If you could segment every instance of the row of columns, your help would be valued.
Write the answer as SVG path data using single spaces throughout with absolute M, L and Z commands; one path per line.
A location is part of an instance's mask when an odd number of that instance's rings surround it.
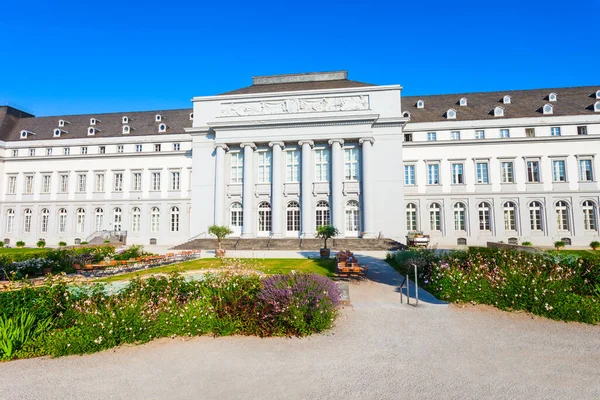
M 345 227 L 345 209 L 343 193 L 344 169 L 344 159 L 342 151 L 344 139 L 332 139 L 328 142 L 331 147 L 331 192 L 330 213 L 332 225 L 342 231 Z M 272 165 L 277 167 L 271 168 L 272 174 L 271 183 L 272 187 L 271 196 L 272 237 L 284 237 L 285 219 L 283 201 L 283 186 L 284 178 L 282 169 L 284 142 L 274 141 L 268 144 L 272 149 Z M 313 237 L 313 200 L 312 196 L 313 176 L 311 157 L 314 144 L 313 140 L 302 140 L 297 143 L 301 148 L 301 224 L 303 237 Z M 362 146 L 361 166 L 362 200 L 361 205 L 363 216 L 363 237 L 375 236 L 373 225 L 374 218 L 373 211 L 371 156 L 374 138 L 363 138 L 358 141 Z M 244 211 L 243 215 L 242 238 L 255 237 L 254 226 L 255 216 L 252 210 L 254 188 L 253 175 L 254 177 L 253 154 L 257 147 L 254 143 L 249 142 L 239 144 L 244 153 L 242 199 Z M 225 153 L 229 147 L 224 144 L 215 144 L 216 158 L 215 181 L 215 225 L 224 225 L 225 205 Z

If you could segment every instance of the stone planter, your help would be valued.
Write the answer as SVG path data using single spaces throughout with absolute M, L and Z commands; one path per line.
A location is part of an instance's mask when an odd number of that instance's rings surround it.
M 331 250 L 327 248 L 321 248 L 320 251 L 320 255 L 321 259 L 326 259 L 330 258 Z
M 226 250 L 224 249 L 216 249 L 215 252 L 215 256 L 221 258 L 225 256 L 226 252 Z

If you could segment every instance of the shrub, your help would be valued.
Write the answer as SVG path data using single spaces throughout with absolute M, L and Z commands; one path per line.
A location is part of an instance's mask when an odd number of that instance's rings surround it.
M 532 242 L 526 241 L 525 241 L 521 243 L 523 244 L 521 245 L 526 246 L 533 246 Z
M 5 245 L 3 241 L 0 241 L 0 248 L 4 247 L 4 245 Z
M 44 248 L 46 246 L 46 242 L 43 240 L 39 240 L 36 244 L 37 247 L 40 248 Z
M 20 248 L 25 247 L 25 245 L 26 245 L 24 241 L 17 241 L 16 244 L 17 247 Z
M 67 246 L 67 243 L 63 241 L 59 241 L 58 246 L 61 247 Z
M 22 310 L 20 313 L 12 317 L 0 316 L 0 359 L 11 359 L 15 354 L 39 335 L 47 331 L 51 324 L 51 319 L 37 320 L 33 314 Z
M 141 245 L 133 245 L 128 248 L 120 251 L 120 252 L 115 254 L 113 257 L 114 260 L 129 260 L 148 254 L 143 251 L 143 246 Z
M 560 249 L 565 247 L 565 242 L 563 241 L 557 241 L 555 243 L 554 241 L 554 246 L 557 250 L 561 250 Z
M 600 249 L 600 242 L 598 241 L 593 241 L 590 243 L 590 247 L 594 250 L 596 250 Z
M 86 245 L 90 242 L 84 241 L 80 242 L 81 245 Z
M 106 239 L 102 242 L 105 243 L 110 243 L 111 242 L 110 239 Z

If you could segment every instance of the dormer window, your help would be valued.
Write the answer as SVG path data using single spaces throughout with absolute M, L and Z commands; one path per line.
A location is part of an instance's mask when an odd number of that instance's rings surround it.
M 511 104 L 511 96 L 507 95 L 506 94 L 503 98 L 503 104 Z
M 31 131 L 26 130 L 22 130 L 21 132 L 20 130 L 20 139 L 25 139 L 30 135 L 35 135 L 35 133 Z
M 417 104 L 417 108 L 419 109 L 423 109 L 424 107 L 424 101 L 422 100 L 418 100 L 416 104 Z
M 163 117 L 159 114 L 158 113 L 155 117 L 155 121 L 158 122 L 162 121 L 163 119 Z
M 90 121 L 90 125 L 93 126 L 94 126 L 101 122 L 100 120 L 95 118 L 91 118 Z
M 122 119 L 122 124 L 128 124 L 129 122 L 129 117 L 125 116 L 123 116 Z
M 59 129 L 54 129 L 53 133 L 53 137 L 57 138 L 61 137 L 62 134 L 66 134 L 67 132 L 63 130 Z
M 126 125 L 125 124 L 122 128 L 122 133 L 125 134 L 130 134 L 131 130 L 130 126 Z
M 464 97 L 459 100 L 459 105 L 462 106 L 467 106 L 467 98 Z
M 158 131 L 161 132 L 166 132 L 167 128 L 166 124 L 162 123 L 160 125 L 159 123 Z
M 543 114 L 546 115 L 553 114 L 553 106 L 550 104 L 545 104 L 542 109 L 543 110 Z
M 597 101 L 594 106 L 594 111 L 596 112 L 600 112 L 600 101 Z
M 550 93 L 548 96 L 548 100 L 552 102 L 558 101 L 557 100 L 557 94 L 555 93 Z
M 596 97 L 596 99 L 600 99 L 600 90 L 598 90 L 595 95 Z
M 194 119 L 194 113 L 193 112 L 189 114 L 189 119 L 192 120 Z
M 93 136 L 97 133 L 101 131 L 93 127 L 89 127 L 88 130 L 88 136 Z
M 495 106 L 493 113 L 495 118 L 496 117 L 504 117 L 504 108 L 500 106 L 496 107 Z
M 403 117 L 406 118 L 410 119 L 410 112 L 406 111 L 404 112 L 403 113 Z
M 61 119 L 61 120 L 58 121 L 58 127 L 64 127 L 65 125 L 71 123 L 67 121 Z
M 447 119 L 456 119 L 456 110 L 453 109 L 449 109 L 446 113 L 446 115 Z

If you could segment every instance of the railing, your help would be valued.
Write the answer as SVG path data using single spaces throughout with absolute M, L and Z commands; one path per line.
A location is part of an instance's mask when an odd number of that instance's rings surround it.
M 271 241 L 273 237 L 273 233 L 270 233 L 268 242 L 267 243 L 267 247 L 266 245 L 267 250 L 269 249 Z
M 234 250 L 236 250 L 239 242 L 240 242 L 241 238 L 241 235 L 240 235 L 237 240 L 234 246 Z
M 90 241 L 102 233 L 102 231 L 96 231 L 94 232 L 90 235 L 87 237 L 85 241 L 89 242 Z
M 410 281 L 408 273 L 405 276 L 405 278 L 400 286 L 400 299 L 402 304 L 403 302 L 403 295 L 402 290 L 406 282 L 406 290 L 407 304 L 411 305 L 410 304 Z M 414 278 L 415 288 L 415 299 L 416 301 L 415 306 L 417 306 L 419 301 L 418 294 L 418 281 L 417 268 L 416 264 L 412 264 L 414 268 L 414 274 L 415 280 Z
M 188 239 L 187 242 L 190 242 L 194 240 L 199 239 L 202 235 L 205 239 L 206 237 L 207 232 L 205 232 L 207 231 L 203 232 L 195 236 Z
M 97 237 L 100 236 L 104 239 L 109 239 L 109 238 L 114 236 L 119 237 L 119 240 L 124 243 L 126 239 L 127 235 L 127 231 L 121 230 L 104 230 L 100 231 L 96 231 L 87 237 L 86 241 L 88 242 Z
M 303 250 L 303 243 L 304 237 L 302 237 L 300 238 L 300 242 L 299 246 L 300 250 Z

